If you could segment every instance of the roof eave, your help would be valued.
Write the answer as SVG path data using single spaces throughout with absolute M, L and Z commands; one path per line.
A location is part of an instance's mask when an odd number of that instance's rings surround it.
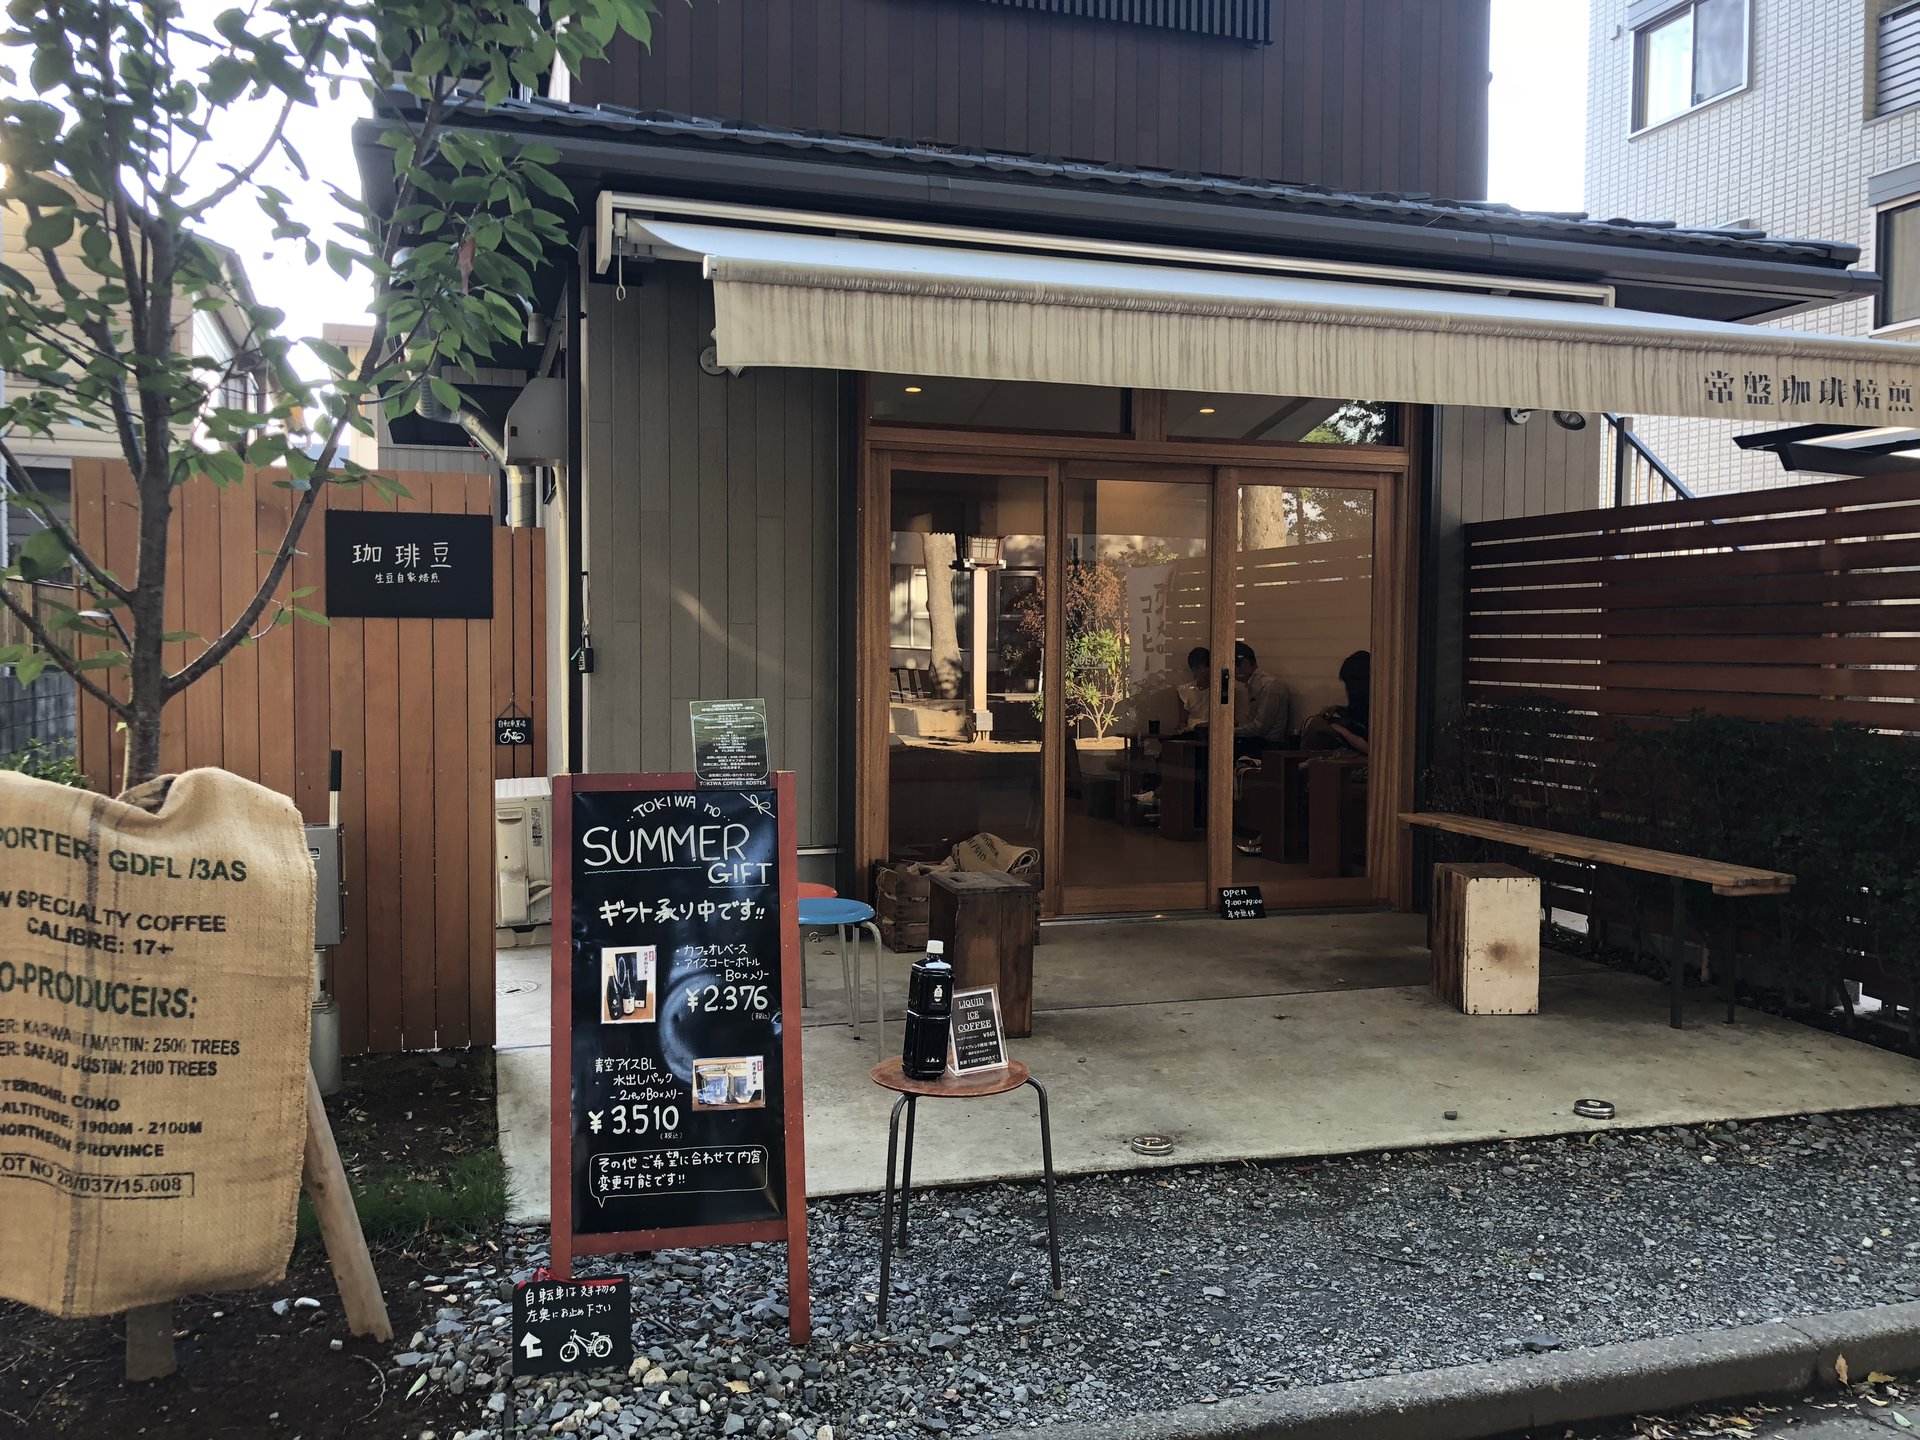
M 770 148 L 763 154 L 586 134 L 577 129 L 504 121 L 489 127 L 538 134 L 562 153 L 556 168 L 584 197 L 605 188 L 961 224 L 990 225 L 1164 243 L 1185 243 L 1384 264 L 1613 284 L 1623 306 L 1721 320 L 1776 319 L 1879 293 L 1876 274 L 1829 265 L 1691 252 L 1675 248 L 1526 236 L 1346 216 L 1117 187 L 1107 190 L 822 161 Z M 373 128 L 363 120 L 354 133 L 368 195 L 377 195 L 386 152 L 370 144 Z

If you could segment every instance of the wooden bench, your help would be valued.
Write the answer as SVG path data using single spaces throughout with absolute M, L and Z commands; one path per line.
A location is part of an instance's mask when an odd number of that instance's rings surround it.
M 1523 849 L 1532 854 L 1578 860 L 1670 877 L 1672 884 L 1672 942 L 1669 961 L 1670 1021 L 1674 1029 L 1683 1028 L 1683 953 L 1686 930 L 1686 886 L 1690 883 L 1704 884 L 1718 895 L 1738 897 L 1786 894 L 1796 882 L 1794 875 L 1570 834 L 1446 812 L 1401 813 L 1402 824 L 1466 836 Z M 1733 1021 L 1737 982 L 1737 950 L 1728 946 L 1728 1023 Z

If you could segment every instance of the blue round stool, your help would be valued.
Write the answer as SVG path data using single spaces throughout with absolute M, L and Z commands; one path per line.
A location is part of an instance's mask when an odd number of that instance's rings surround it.
M 861 929 L 871 937 L 875 953 L 876 1024 L 885 1024 L 881 992 L 883 951 L 874 909 L 865 903 L 843 897 L 825 898 L 803 898 L 798 900 L 798 923 L 804 929 L 836 929 L 839 935 L 844 991 L 853 1035 L 859 1039 L 859 1012 L 860 964 L 858 950 Z

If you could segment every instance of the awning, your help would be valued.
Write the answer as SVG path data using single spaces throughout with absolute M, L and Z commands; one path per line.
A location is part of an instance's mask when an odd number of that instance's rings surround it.
M 1920 351 L 1902 344 L 1691 319 L 1563 299 L 1327 279 L 1247 270 L 1142 263 L 735 227 L 623 215 L 627 251 L 700 262 L 715 290 L 717 360 L 724 366 L 785 366 L 1178 390 L 1737 419 L 1897 424 L 1919 414 Z M 1462 274 L 1462 286 L 1488 282 Z

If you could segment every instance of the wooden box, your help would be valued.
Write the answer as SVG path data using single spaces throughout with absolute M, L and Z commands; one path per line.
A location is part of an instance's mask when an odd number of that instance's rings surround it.
M 1429 931 L 1436 993 L 1464 1013 L 1487 1015 L 1536 1014 L 1539 1009 L 1540 882 L 1537 877 L 1508 864 L 1442 863 L 1434 866 Z
M 997 986 L 1005 1033 L 1011 1038 L 1025 1038 L 1032 1033 L 1032 972 L 1035 931 L 1035 890 L 1026 880 L 996 872 L 955 871 L 931 875 L 929 932 L 932 939 L 944 941 L 946 958 L 954 966 L 956 990 Z

